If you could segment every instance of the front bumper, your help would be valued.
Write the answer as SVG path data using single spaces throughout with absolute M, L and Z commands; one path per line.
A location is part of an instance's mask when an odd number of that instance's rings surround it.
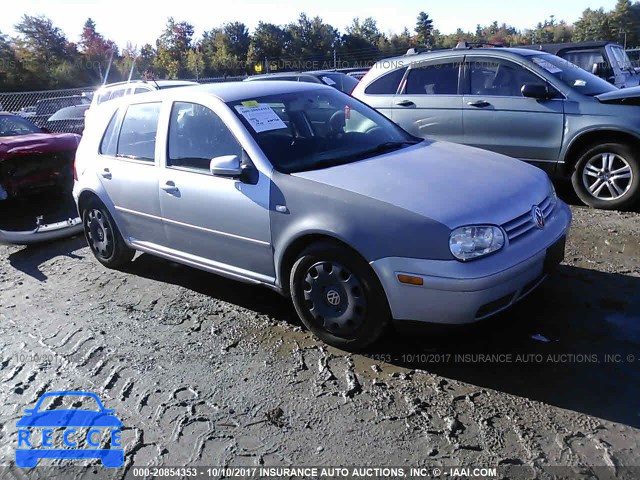
M 451 324 L 465 324 L 481 320 L 509 307 L 535 289 L 546 277 L 545 261 L 547 250 L 566 236 L 571 222 L 571 213 L 569 207 L 559 200 L 544 229 L 535 231 L 512 244 L 508 244 L 499 252 L 481 259 L 465 263 L 454 260 L 430 260 L 394 257 L 387 257 L 371 262 L 371 266 L 377 274 L 385 291 L 394 320 L 404 320 Z M 400 283 L 396 277 L 399 273 L 423 278 L 423 286 L 417 286 Z
M 34 230 L 19 231 L 0 230 L 0 244 L 5 244 L 26 245 L 55 240 L 61 238 L 72 236 L 80 233 L 83 229 L 81 218 L 77 217 L 67 219 L 67 220 L 50 224 L 39 225 Z

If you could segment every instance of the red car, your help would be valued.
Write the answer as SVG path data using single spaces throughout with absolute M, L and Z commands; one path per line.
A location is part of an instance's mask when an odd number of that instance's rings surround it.
M 26 244 L 71 235 L 81 231 L 81 224 L 75 209 L 70 208 L 71 192 L 73 185 L 73 163 L 77 147 L 81 137 L 76 134 L 53 134 L 16 115 L 8 113 L 0 113 L 0 243 Z

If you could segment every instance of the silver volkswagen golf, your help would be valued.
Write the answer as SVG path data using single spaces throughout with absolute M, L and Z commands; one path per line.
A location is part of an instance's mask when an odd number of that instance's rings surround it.
M 501 311 L 531 292 L 563 258 L 565 240 L 571 218 L 569 207 L 558 199 L 545 172 L 508 157 L 475 148 L 415 138 L 368 106 L 328 86 L 276 81 L 216 84 L 149 93 L 105 103 L 96 110 L 77 150 L 74 194 L 89 246 L 100 263 L 115 269 L 132 260 L 136 249 L 240 281 L 265 285 L 291 297 L 300 319 L 320 339 L 339 348 L 360 349 L 377 340 L 391 320 L 468 324 Z

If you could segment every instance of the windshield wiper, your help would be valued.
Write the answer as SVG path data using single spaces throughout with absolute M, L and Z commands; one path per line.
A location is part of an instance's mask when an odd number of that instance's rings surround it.
M 345 164 L 353 161 L 360 160 L 381 154 L 386 153 L 400 149 L 406 146 L 411 146 L 422 142 L 424 140 L 412 140 L 410 141 L 384 142 L 372 148 L 341 157 L 317 160 L 310 168 L 305 168 L 304 171 L 322 169 Z

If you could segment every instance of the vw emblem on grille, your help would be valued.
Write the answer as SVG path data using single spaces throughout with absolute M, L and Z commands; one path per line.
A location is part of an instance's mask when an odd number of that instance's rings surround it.
M 326 298 L 328 303 L 333 306 L 337 306 L 340 303 L 341 299 L 339 294 L 336 290 L 332 289 L 329 289 L 326 294 Z
M 542 211 L 539 206 L 535 205 L 532 208 L 531 215 L 532 213 L 532 218 L 535 224 L 539 229 L 543 229 L 545 225 L 545 221 L 543 212 Z

